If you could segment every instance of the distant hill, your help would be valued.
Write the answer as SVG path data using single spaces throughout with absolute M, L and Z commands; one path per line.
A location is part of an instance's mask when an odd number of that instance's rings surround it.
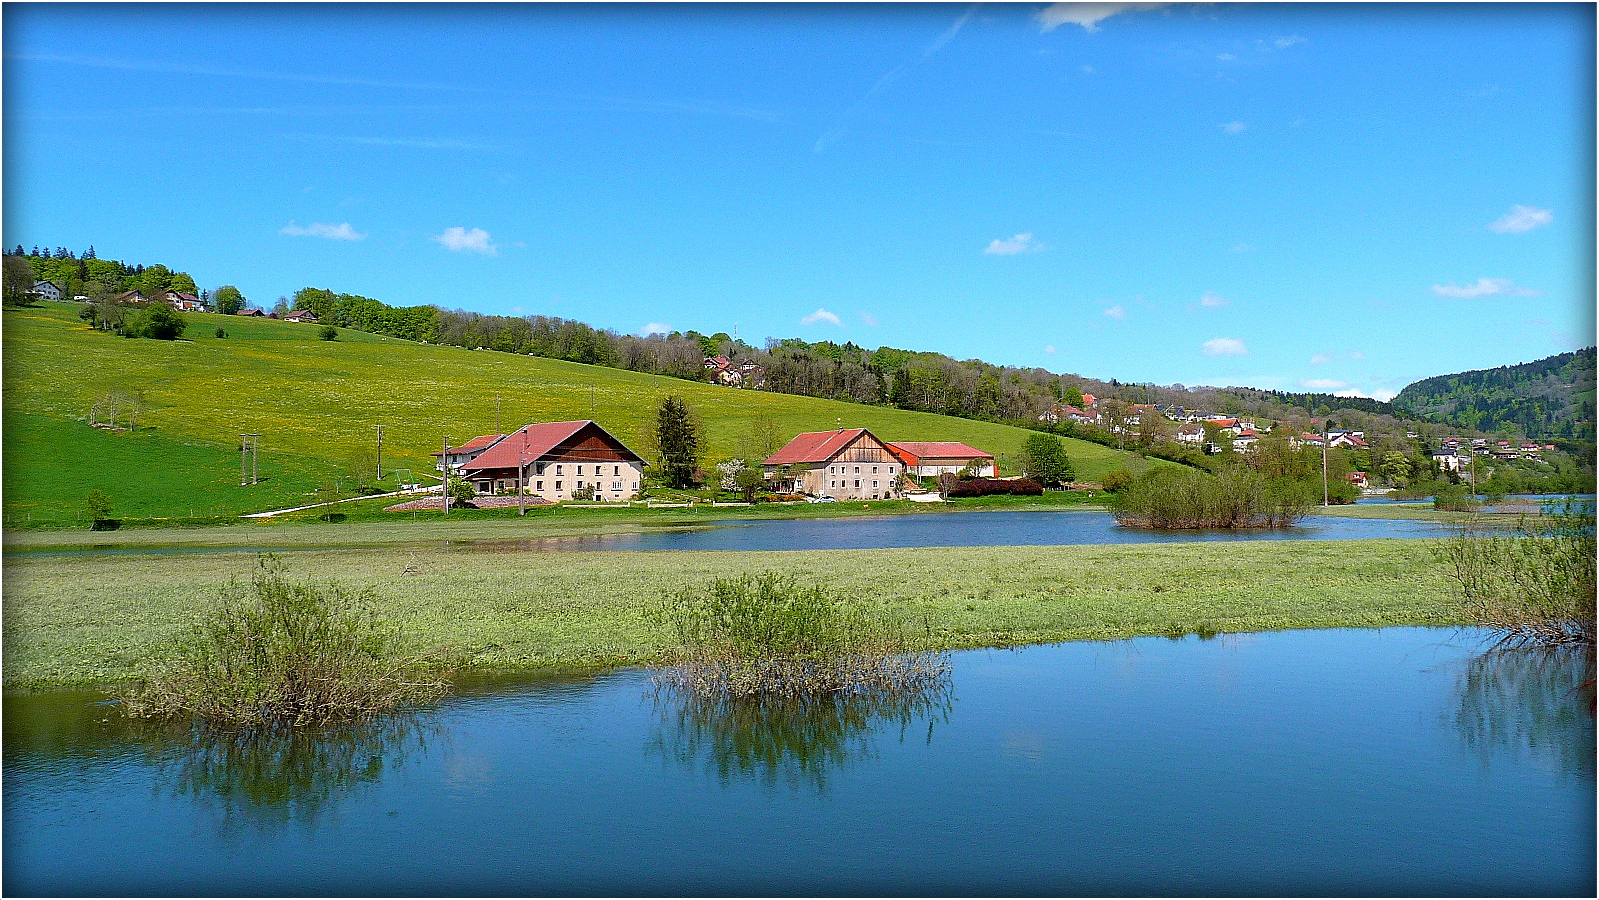
M 1485 432 L 1516 431 L 1534 439 L 1559 440 L 1591 445 L 1595 439 L 1595 385 L 1596 349 L 1592 347 L 1527 363 L 1433 377 L 1407 385 L 1391 403 L 1398 410 Z

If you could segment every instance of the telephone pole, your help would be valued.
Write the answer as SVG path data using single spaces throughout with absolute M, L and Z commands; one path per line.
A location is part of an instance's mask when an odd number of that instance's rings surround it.
M 381 460 L 382 444 L 382 436 L 384 425 L 379 424 L 373 426 L 377 431 L 377 456 L 376 469 L 377 478 L 380 482 L 383 476 Z
M 241 438 L 241 486 L 258 484 L 258 445 L 259 433 L 242 433 Z M 246 470 L 248 462 L 248 473 Z
M 448 445 L 449 439 L 446 434 L 441 441 L 441 463 L 443 476 L 441 483 L 441 492 L 443 500 L 443 513 L 447 516 L 449 509 L 449 487 L 450 467 L 448 457 Z

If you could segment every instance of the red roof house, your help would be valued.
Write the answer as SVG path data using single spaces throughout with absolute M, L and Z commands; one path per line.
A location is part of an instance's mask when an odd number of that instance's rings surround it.
M 891 454 L 903 462 L 910 474 L 917 477 L 930 477 L 947 472 L 956 473 L 970 465 L 976 475 L 990 478 L 996 473 L 995 457 L 991 454 L 960 442 L 891 442 L 886 445 Z
M 786 482 L 785 487 L 816 496 L 827 496 L 839 499 L 885 499 L 897 495 L 899 479 L 904 473 L 904 465 L 888 446 L 864 428 L 800 434 L 762 463 L 768 476 L 780 475 Z
M 638 492 L 645 464 L 641 457 L 592 420 L 531 424 L 495 440 L 460 468 L 463 476 L 473 482 L 479 493 L 516 492 L 519 482 L 526 493 L 554 501 L 571 499 L 574 491 L 591 491 L 595 500 L 631 500 Z

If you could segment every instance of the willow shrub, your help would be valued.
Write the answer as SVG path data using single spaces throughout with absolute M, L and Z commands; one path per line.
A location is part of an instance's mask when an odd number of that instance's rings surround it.
M 1293 525 L 1305 515 L 1311 504 L 1309 485 L 1289 479 L 1268 479 L 1245 468 L 1228 469 L 1214 475 L 1195 470 L 1164 467 L 1150 470 L 1127 485 L 1115 498 L 1113 513 L 1119 525 L 1127 526 L 1172 529 L 1283 527 Z
M 439 665 L 425 658 L 401 655 L 398 632 L 377 619 L 372 594 L 291 582 L 276 559 L 263 556 L 247 587 L 234 580 L 222 590 L 215 610 L 177 639 L 152 676 L 128 690 L 121 698 L 125 712 L 134 717 L 190 716 L 222 726 L 303 726 L 345 722 L 438 699 L 448 689 Z
M 659 676 L 662 683 L 701 698 L 794 697 L 922 690 L 941 680 L 949 669 L 945 654 L 915 649 L 898 623 L 820 585 L 799 583 L 793 576 L 764 573 L 716 579 L 707 585 L 667 593 L 654 611 L 655 622 L 668 628 L 675 638 L 672 665 Z
M 1461 526 L 1440 550 L 1462 592 L 1460 600 L 1471 622 L 1498 632 L 1506 643 L 1542 645 L 1589 644 L 1595 643 L 1596 548 L 1594 506 L 1590 503 L 1568 503 L 1544 515 L 1524 515 L 1514 531 L 1487 530 L 1474 521 Z

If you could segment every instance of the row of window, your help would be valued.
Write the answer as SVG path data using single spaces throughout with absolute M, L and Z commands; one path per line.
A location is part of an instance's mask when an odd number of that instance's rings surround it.
M 620 492 L 624 490 L 625 481 L 611 481 L 609 490 L 613 492 Z M 486 493 L 492 489 L 489 481 L 478 482 L 478 491 Z M 564 490 L 564 480 L 554 480 L 552 489 L 558 492 Z M 534 486 L 535 492 L 544 492 L 545 484 L 544 480 L 537 480 Z M 596 481 L 589 485 L 601 491 L 605 489 L 604 483 Z M 581 480 L 576 480 L 574 484 L 574 489 L 582 488 L 586 484 Z M 639 487 L 638 482 L 633 482 L 632 489 L 635 493 Z M 514 483 L 509 485 L 508 489 L 514 489 Z M 507 483 L 501 481 L 502 485 Z
M 547 463 L 536 463 L 535 474 L 540 475 L 545 474 Z M 564 464 L 554 464 L 554 475 L 563 475 Z M 593 467 L 593 475 L 598 476 L 603 475 L 603 466 L 596 464 Z M 584 475 L 584 464 L 575 464 L 575 475 Z M 621 476 L 621 465 L 612 465 L 612 476 Z
M 829 467 L 829 474 L 835 474 L 840 475 L 847 474 L 847 466 L 840 465 Z M 887 467 L 887 474 L 893 475 L 895 471 L 895 467 L 891 465 Z M 854 466 L 854 474 L 862 474 L 862 466 Z M 879 467 L 875 465 L 871 467 L 871 474 L 879 474 Z
M 837 480 L 830 480 L 829 485 L 830 488 L 844 487 L 849 488 L 848 479 L 844 479 L 842 484 Z M 857 489 L 861 488 L 862 483 L 861 479 L 855 479 L 853 485 Z M 872 489 L 878 489 L 880 483 L 876 480 L 872 480 L 871 485 Z

